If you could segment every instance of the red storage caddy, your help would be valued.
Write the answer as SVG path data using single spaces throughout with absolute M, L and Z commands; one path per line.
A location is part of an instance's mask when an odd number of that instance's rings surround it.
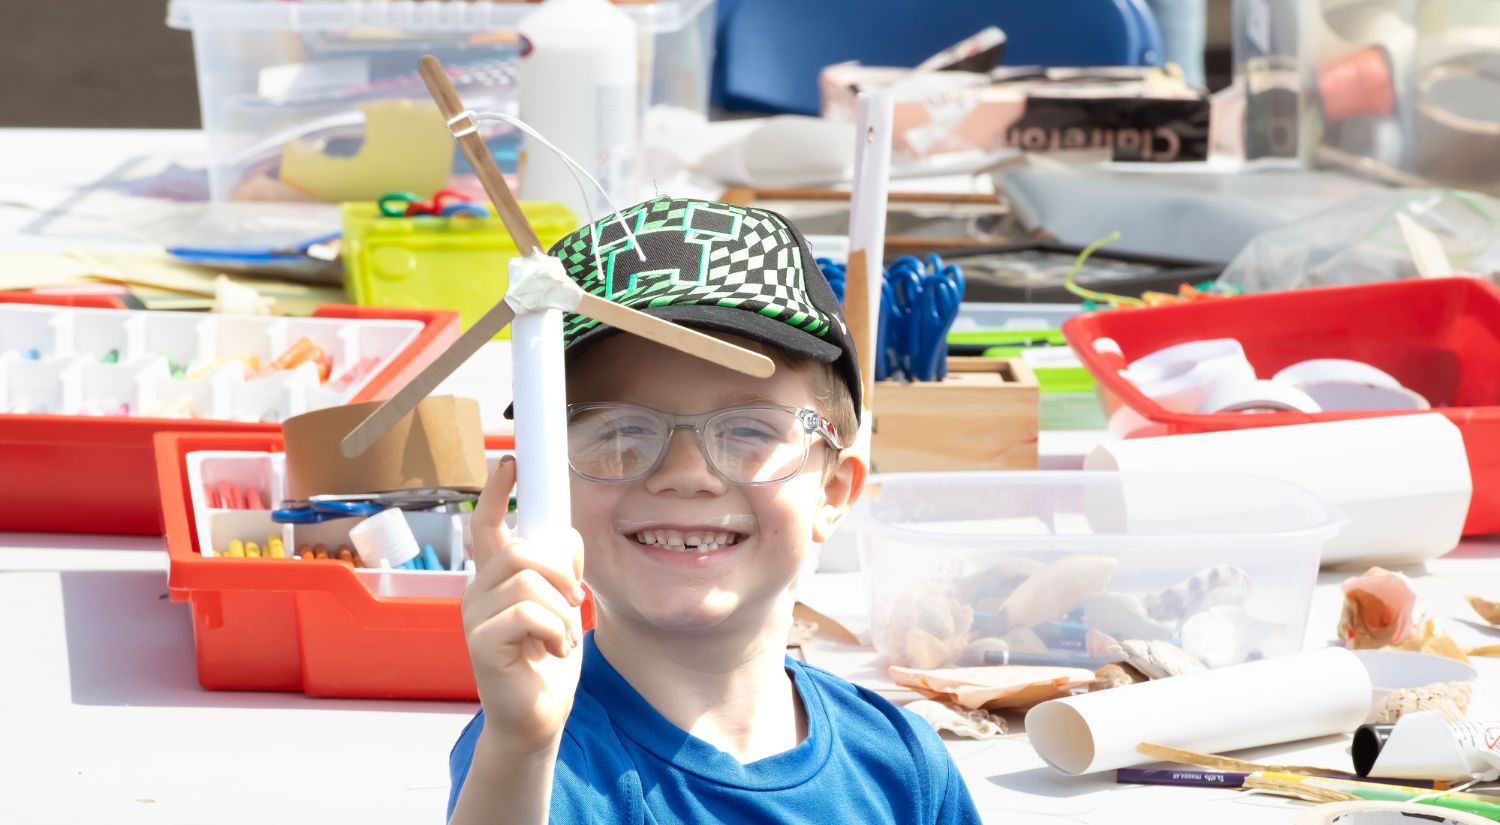
M 1464 535 L 1500 532 L 1500 289 L 1482 279 L 1444 278 L 1399 281 L 1262 294 L 1150 308 L 1097 312 L 1067 320 L 1062 329 L 1069 343 L 1097 380 L 1102 399 L 1112 417 L 1124 406 L 1144 419 L 1127 436 L 1169 435 L 1362 418 L 1411 412 L 1334 412 L 1310 414 L 1297 412 L 1196 414 L 1172 412 L 1144 395 L 1094 348 L 1094 341 L 1107 337 L 1118 344 L 1128 363 L 1167 346 L 1200 339 L 1233 338 L 1239 341 L 1259 377 L 1267 378 L 1288 365 L 1315 358 L 1352 359 L 1377 367 L 1429 400 L 1434 410 L 1447 416 L 1462 432 L 1473 481 L 1473 493 Z
M 0 356 L 35 339 L 42 357 L 62 352 L 92 356 L 84 370 L 126 370 L 126 366 L 98 362 L 99 350 L 136 347 L 143 352 L 169 348 L 169 337 L 179 346 L 211 352 L 254 339 L 263 360 L 274 358 L 283 344 L 274 338 L 320 337 L 353 353 L 378 349 L 363 339 L 359 324 L 329 324 L 330 320 L 401 323 L 365 324 L 364 329 L 385 326 L 375 373 L 356 382 L 349 403 L 390 397 L 460 335 L 459 315 L 450 311 L 372 308 L 337 305 L 322 306 L 311 319 L 283 318 L 253 320 L 245 317 L 127 310 L 117 298 L 40 296 L 23 293 L 0 293 Z M 158 535 L 163 531 L 153 463 L 152 435 L 163 430 L 270 434 L 280 432 L 279 423 L 259 423 L 210 417 L 184 418 L 115 417 L 69 414 L 15 414 L 0 404 L 0 531 L 46 531 Z M 40 360 L 30 364 L 0 360 L 0 369 L 62 372 L 70 368 Z M 56 319 L 37 318 L 46 306 L 59 308 Z M 334 376 L 352 367 L 335 357 Z M 99 380 L 130 381 L 133 376 L 99 376 Z M 263 330 L 281 322 L 277 334 L 268 337 Z M 71 312 L 65 325 L 56 321 Z
M 316 525 L 272 525 L 269 512 L 228 511 L 206 507 L 199 491 L 207 478 L 270 486 L 269 498 L 277 498 L 282 446 L 281 436 L 265 434 L 208 434 L 167 432 L 156 435 L 155 449 L 169 557 L 169 590 L 172 600 L 191 604 L 199 681 L 205 689 L 287 691 L 333 697 L 475 700 L 477 696 L 462 628 L 459 599 L 469 576 L 463 570 L 463 533 L 458 514 L 416 513 L 407 515 L 420 541 L 435 543 L 448 565 L 442 572 L 357 570 L 346 563 L 279 558 L 232 558 L 214 554 L 232 538 L 253 538 L 274 529 L 284 530 L 287 554 L 310 542 L 341 543 L 358 519 L 340 519 Z M 491 465 L 514 445 L 511 437 L 487 437 L 486 446 Z M 592 601 L 584 602 L 584 627 L 592 627 Z M 393 592 L 377 596 L 384 575 Z

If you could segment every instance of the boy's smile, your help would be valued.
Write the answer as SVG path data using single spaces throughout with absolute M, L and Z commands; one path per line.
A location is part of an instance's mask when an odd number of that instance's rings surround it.
M 827 446 L 814 439 L 803 471 L 784 482 L 762 486 L 735 485 L 713 470 L 691 429 L 674 430 L 661 463 L 643 479 L 621 483 L 601 483 L 573 476 L 574 523 L 585 543 L 585 579 L 596 594 L 601 616 L 666 629 L 689 630 L 717 627 L 727 621 L 754 626 L 763 622 L 767 611 L 789 607 L 796 578 L 810 542 L 822 539 L 818 516 L 825 505 L 824 472 Z M 569 402 L 619 402 L 642 405 L 673 415 L 695 415 L 746 403 L 812 407 L 815 397 L 807 374 L 780 364 L 771 379 L 754 379 L 633 336 L 617 334 L 596 344 L 570 364 Z M 757 345 L 730 337 L 735 343 Z

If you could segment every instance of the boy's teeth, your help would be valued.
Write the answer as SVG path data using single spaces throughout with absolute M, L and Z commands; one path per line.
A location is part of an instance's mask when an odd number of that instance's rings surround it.
M 725 532 L 684 534 L 668 530 L 643 530 L 636 534 L 635 538 L 639 543 L 650 546 L 659 546 L 681 552 L 712 552 L 737 543 L 738 535 Z

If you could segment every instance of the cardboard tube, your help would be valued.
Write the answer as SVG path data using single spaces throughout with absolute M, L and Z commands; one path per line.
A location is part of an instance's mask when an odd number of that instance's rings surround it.
M 478 401 L 446 395 L 425 398 L 354 458 L 346 458 L 340 451 L 341 440 L 385 402 L 377 401 L 327 408 L 289 418 L 282 423 L 286 454 L 288 496 L 297 500 L 323 494 L 377 493 L 413 489 L 446 488 L 478 492 L 486 479 L 483 436 Z
M 1323 549 L 1322 565 L 1412 564 L 1440 556 L 1457 545 L 1473 491 L 1462 435 L 1454 424 L 1441 414 L 1417 414 L 1108 442 L 1097 447 L 1085 458 L 1084 469 L 1130 471 L 1209 471 L 1236 472 L 1280 478 L 1304 486 L 1340 509 L 1349 522 Z
M 1356 656 L 1340 647 L 1194 673 L 1045 702 L 1027 713 L 1024 724 L 1031 745 L 1048 765 L 1065 774 L 1079 775 L 1154 762 L 1135 750 L 1138 744 L 1148 741 L 1200 752 L 1217 753 L 1346 732 L 1364 721 L 1372 699 L 1369 674 Z

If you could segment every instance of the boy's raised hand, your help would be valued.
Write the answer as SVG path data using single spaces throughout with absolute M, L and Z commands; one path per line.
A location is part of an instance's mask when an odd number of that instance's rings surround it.
M 510 534 L 504 523 L 517 472 L 514 460 L 507 456 L 487 481 L 471 519 L 476 574 L 462 596 L 462 613 L 467 643 L 486 720 L 483 735 L 512 753 L 536 751 L 556 741 L 571 709 L 580 674 L 582 633 L 580 610 L 584 595 L 581 585 L 583 554 L 581 537 L 570 529 L 571 546 L 538 546 Z

